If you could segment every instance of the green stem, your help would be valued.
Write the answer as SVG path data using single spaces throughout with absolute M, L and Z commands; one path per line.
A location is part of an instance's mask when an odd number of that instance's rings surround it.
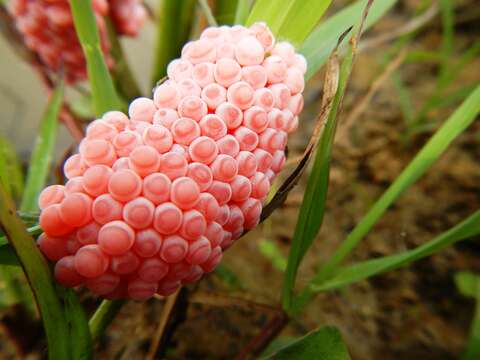
M 206 0 L 198 0 L 200 6 L 205 17 L 206 17 L 207 21 L 210 26 L 218 26 L 218 24 Z
M 477 284 L 477 291 L 475 311 L 470 330 L 470 333 L 466 348 L 462 355 L 461 360 L 476 360 L 480 358 L 480 286 Z
M 110 324 L 118 313 L 123 305 L 125 304 L 126 300 L 117 300 L 111 301 L 107 300 L 103 300 L 90 319 L 89 323 L 90 331 L 93 342 L 94 342 L 103 334 L 105 330 Z
M 166 75 L 166 69 L 169 62 L 175 58 L 179 57 L 182 47 L 189 37 L 195 8 L 195 0 L 161 0 L 157 15 L 158 20 L 155 58 L 152 82 L 152 87 Z

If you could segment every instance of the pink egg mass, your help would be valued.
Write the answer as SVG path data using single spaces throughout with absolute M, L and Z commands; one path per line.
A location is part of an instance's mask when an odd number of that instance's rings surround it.
M 113 110 L 90 124 L 77 152 L 65 162 L 64 169 L 68 184 L 48 186 L 39 196 L 40 222 L 44 232 L 38 239 L 38 246 L 48 259 L 55 262 L 55 277 L 63 286 L 74 287 L 84 284 L 91 292 L 108 299 L 125 298 L 143 301 L 155 295 L 168 296 L 182 285 L 198 281 L 204 274 L 213 271 L 221 260 L 223 253 L 236 239 L 259 223 L 262 207 L 275 177 L 284 167 L 287 135 L 296 129 L 303 104 L 305 61 L 287 42 L 276 44 L 272 34 L 265 24 L 257 23 L 248 28 L 237 26 L 205 29 L 199 40 L 186 44 L 179 59 L 173 60 L 168 67 L 168 79 L 154 90 L 153 98 L 137 98 L 129 106 L 128 116 Z M 117 21 L 128 18 L 127 13 L 116 14 Z M 129 34 L 136 32 L 132 27 L 125 25 L 124 31 Z M 119 0 L 108 3 L 129 3 Z
M 11 0 L 9 10 L 15 20 L 16 27 L 23 36 L 26 46 L 38 55 L 43 64 L 51 70 L 56 71 L 63 69 L 67 82 L 72 83 L 86 79 L 87 73 L 84 55 L 75 31 L 69 0 Z M 110 46 L 107 30 L 107 25 L 103 16 L 110 15 L 116 32 L 121 35 L 136 36 L 147 17 L 147 12 L 141 0 L 86 0 L 91 1 L 96 18 L 97 25 L 99 30 L 102 50 L 109 66 L 113 66 L 113 59 L 109 56 Z

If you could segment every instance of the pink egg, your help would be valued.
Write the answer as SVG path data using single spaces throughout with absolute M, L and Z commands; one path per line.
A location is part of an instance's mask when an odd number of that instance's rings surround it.
M 250 26 L 249 30 L 262 45 L 265 51 L 270 51 L 273 47 L 275 41 L 274 37 L 272 33 L 266 24 L 267 23 L 261 22 L 257 22 Z
M 295 95 L 304 91 L 305 83 L 303 74 L 300 70 L 295 67 L 290 67 L 287 71 L 286 77 L 284 81 L 285 85 L 289 88 L 291 95 Z
M 206 62 L 214 62 L 216 58 L 216 53 L 215 44 L 205 39 L 199 39 L 191 42 L 184 47 L 182 51 L 182 58 L 189 60 L 192 64 L 196 64 Z
M 288 66 L 293 66 L 296 60 L 295 55 L 295 50 L 293 46 L 289 43 L 287 42 L 278 42 L 273 48 L 271 52 L 272 54 L 280 57 L 285 61 Z
M 238 63 L 234 59 L 222 58 L 217 61 L 214 67 L 214 72 L 213 72 L 215 80 L 217 83 L 225 87 L 228 87 L 233 84 L 241 80 L 242 76 L 242 69 Z
M 214 140 L 209 137 L 205 136 L 201 136 L 196 139 L 190 144 L 189 148 L 189 152 L 190 156 L 193 161 L 202 163 L 209 164 L 217 157 L 218 153 L 218 149 L 217 145 Z
M 104 295 L 109 293 L 113 291 L 119 285 L 120 281 L 120 277 L 114 274 L 109 273 L 105 273 L 95 278 L 87 279 L 85 282 L 86 287 L 92 292 L 98 295 Z
M 213 175 L 211 169 L 205 164 L 198 162 L 194 162 L 189 164 L 186 176 L 192 179 L 196 182 L 198 186 L 200 191 L 204 191 L 209 188 L 213 180 Z
M 86 139 L 101 139 L 109 141 L 112 141 L 114 137 L 118 134 L 118 130 L 116 129 L 114 125 L 110 124 L 103 120 L 98 119 L 92 122 L 87 126 L 86 131 Z
M 215 219 L 215 223 L 216 222 L 222 226 L 222 240 L 223 238 L 223 226 L 225 225 L 229 218 L 230 214 L 230 209 L 228 205 L 226 204 L 222 204 L 224 205 L 220 206 L 218 217 Z
M 222 249 L 220 247 L 216 247 L 212 249 L 212 252 L 208 260 L 200 265 L 205 273 L 208 273 L 214 270 L 217 265 L 221 262 L 223 255 Z
M 254 105 L 262 108 L 266 111 L 268 112 L 272 110 L 274 106 L 275 102 L 275 98 L 273 94 L 269 89 L 265 88 L 261 88 L 257 90 L 256 90 L 254 94 Z
M 140 279 L 136 279 L 129 282 L 127 289 L 128 295 L 132 300 L 142 301 L 147 299 L 151 297 L 156 293 L 158 288 L 158 284 L 153 282 L 146 282 Z
M 254 198 L 250 198 L 240 204 L 240 208 L 244 216 L 245 221 L 244 226 L 247 229 L 252 229 L 258 224 L 260 217 L 262 209 L 262 205 L 259 199 Z
M 218 223 L 214 221 L 212 221 L 207 224 L 207 227 L 205 233 L 205 237 L 210 241 L 212 249 L 213 247 L 219 246 L 223 239 L 223 227 Z M 229 214 L 227 214 L 225 221 L 229 220 L 228 219 Z
M 55 264 L 54 273 L 55 279 L 62 285 L 70 288 L 75 287 L 80 285 L 84 282 L 85 278 L 80 275 L 77 271 L 75 267 L 75 260 L 74 256 L 64 256 Z
M 53 204 L 60 204 L 66 196 L 66 188 L 62 185 L 51 185 L 42 190 L 39 196 L 38 203 L 39 208 L 42 210 Z
M 171 191 L 171 198 L 172 202 L 182 209 L 189 209 L 195 206 L 199 199 L 199 195 L 200 191 L 197 183 L 193 180 L 187 177 L 181 177 L 176 179 L 172 182 Z
M 170 192 L 171 182 L 169 178 L 165 174 L 159 173 L 154 173 L 144 178 L 143 185 L 143 195 L 154 204 L 158 205 L 169 200 L 170 196 Z
M 102 226 L 98 223 L 94 221 L 93 221 L 88 224 L 85 225 L 78 228 L 76 232 L 76 237 L 79 243 L 83 245 L 95 244 L 97 243 L 98 233 L 101 227 Z M 92 213 L 94 213 L 94 210 L 92 210 Z
M 81 155 L 85 162 L 88 166 L 99 165 L 99 164 L 103 165 L 112 166 L 117 157 L 114 148 L 112 144 L 106 140 L 100 139 L 87 140 L 82 141 L 82 146 L 80 150 Z
M 261 199 L 268 195 L 268 193 L 270 189 L 270 184 L 268 179 L 265 175 L 260 172 L 256 172 L 255 175 L 250 178 L 250 179 L 252 186 L 252 191 L 251 195 L 252 197 L 257 199 Z
M 213 178 L 220 181 L 228 182 L 232 181 L 235 176 L 237 175 L 238 171 L 238 165 L 236 160 L 232 157 L 224 154 L 219 154 L 210 166 L 211 170 L 212 170 Z
M 273 158 L 271 154 L 263 149 L 258 148 L 253 151 L 253 153 L 257 160 L 257 171 L 264 173 L 271 168 L 273 160 Z
M 240 145 L 236 139 L 233 135 L 229 134 L 217 140 L 217 146 L 220 154 L 225 154 L 230 156 L 235 157 L 237 156 L 240 150 Z
M 303 109 L 304 104 L 304 100 L 302 94 L 298 93 L 300 94 L 293 95 L 290 99 L 288 106 L 288 109 L 295 115 L 299 115 Z
M 177 263 L 185 258 L 188 251 L 188 242 L 183 238 L 179 236 L 175 235 L 171 235 L 164 238 L 162 246 L 160 250 L 160 258 L 164 261 L 169 264 Z
M 291 65 L 293 66 L 300 70 L 304 76 L 307 70 L 307 61 L 305 57 L 301 54 L 296 53 L 294 63 Z
M 230 208 L 230 214 L 229 218 L 227 222 L 224 226 L 224 229 L 233 233 L 235 231 L 238 229 L 241 229 L 243 233 L 244 216 L 243 213 L 240 208 L 236 205 L 231 205 Z
M 109 180 L 108 185 L 108 191 L 113 198 L 121 202 L 127 202 L 137 197 L 141 193 L 142 189 L 142 181 L 140 177 L 134 171 L 130 170 L 120 170 L 114 173 L 113 173 Z
M 63 168 L 65 176 L 69 179 L 79 176 L 83 175 L 83 174 L 87 168 L 87 166 L 82 157 L 80 154 L 75 154 L 71 156 L 70 156 L 65 163 Z
M 179 289 L 180 285 L 180 281 L 175 281 L 169 282 L 163 281 L 158 288 L 157 293 L 161 296 L 168 296 L 172 294 Z
M 171 181 L 179 177 L 186 175 L 187 171 L 187 161 L 184 155 L 181 155 L 186 151 L 182 148 L 182 153 L 175 152 L 175 144 L 170 151 L 166 153 L 161 156 L 161 160 L 159 172 L 165 174 Z
M 157 282 L 164 278 L 167 274 L 169 270 L 169 267 L 167 263 L 158 258 L 149 258 L 144 260 L 138 270 L 138 276 L 143 280 L 147 282 Z
M 160 249 L 163 239 L 161 235 L 158 232 L 151 228 L 148 229 L 137 231 L 135 241 L 132 249 L 134 253 L 141 257 L 146 258 L 152 257 L 156 255 Z
M 85 190 L 83 186 L 83 178 L 82 176 L 78 176 L 72 178 L 66 182 L 65 187 L 65 193 L 69 194 L 79 192 L 85 192 Z
M 125 130 L 116 135 L 112 142 L 116 152 L 117 156 L 122 157 L 128 157 L 131 152 L 138 146 L 142 144 L 142 139 L 140 135 L 136 132 L 131 130 Z
M 211 62 L 203 62 L 205 63 L 200 63 L 194 66 L 192 73 L 192 77 L 195 82 L 202 88 L 206 86 L 215 82 L 214 73 L 214 69 L 215 65 Z
M 183 216 L 183 212 L 174 204 L 170 202 L 166 202 L 161 204 L 155 209 L 153 223 L 154 228 L 161 234 L 166 235 L 172 234 L 176 233 L 179 229 L 182 223 Z
M 213 110 L 217 109 L 220 105 L 224 104 L 226 100 L 226 89 L 218 84 L 213 83 L 204 87 L 201 93 L 201 97 L 203 101 L 207 104 L 209 110 Z
M 207 104 L 199 97 L 195 96 L 185 96 L 180 102 L 178 106 L 178 112 L 180 116 L 192 119 L 198 122 L 201 118 L 205 116 L 208 112 Z
M 277 173 L 281 171 L 283 168 L 286 161 L 285 153 L 283 151 L 279 150 L 276 150 L 273 155 L 271 169 L 275 172 Z
M 229 130 L 234 129 L 241 125 L 243 118 L 243 114 L 240 108 L 229 102 L 225 102 L 216 108 L 215 113 L 217 115 L 223 120 Z
M 262 45 L 255 37 L 251 36 L 245 36 L 236 44 L 235 51 L 235 56 L 239 64 L 243 66 L 257 65 L 261 64 L 264 58 L 264 50 Z
M 221 181 L 215 180 L 214 180 L 210 186 L 208 190 L 209 193 L 213 195 L 219 204 L 219 205 L 223 205 L 229 202 L 232 196 L 232 190 L 229 184 L 226 183 Z
M 88 224 L 92 219 L 92 199 L 88 195 L 81 193 L 74 193 L 72 194 L 68 194 L 63 200 L 60 205 L 59 212 L 60 217 L 64 223 L 70 226 L 74 227 L 78 227 Z
M 264 61 L 262 65 L 266 72 L 267 80 L 269 84 L 273 84 L 280 83 L 284 81 L 287 75 L 287 71 L 288 67 L 285 61 L 279 56 L 268 56 Z
M 132 101 L 129 106 L 128 112 L 131 120 L 140 121 L 144 121 L 152 124 L 154 114 L 157 110 L 157 108 L 152 100 L 148 98 L 144 97 L 139 97 Z
M 209 137 L 214 140 L 217 140 L 223 137 L 227 134 L 227 127 L 225 123 L 218 115 L 212 114 L 208 114 L 202 118 L 199 124 L 201 133 L 204 137 L 205 136 Z
M 154 204 L 146 198 L 142 197 L 137 197 L 137 198 L 130 201 L 131 202 L 126 203 L 123 209 L 123 218 L 128 225 L 130 225 L 134 229 L 144 229 L 150 226 L 153 220 L 155 208 Z
M 172 124 L 179 118 L 177 111 L 173 109 L 165 108 L 160 108 L 155 112 L 153 120 L 153 124 L 156 125 L 161 125 L 168 129 L 170 129 Z
M 143 135 L 143 142 L 147 145 L 152 147 L 157 150 L 161 154 L 162 154 L 170 150 L 173 144 L 173 138 L 171 133 L 168 128 L 161 125 L 154 125 L 147 129 L 146 129 Z
M 240 150 L 247 151 L 253 151 L 257 146 L 259 141 L 259 137 L 257 133 L 250 129 L 244 126 L 241 126 L 234 131 L 233 134 L 240 146 Z
M 193 242 L 189 245 L 189 249 L 186 257 L 186 261 L 190 264 L 194 265 L 198 265 L 203 263 L 208 260 L 211 254 L 211 245 L 207 238 L 203 236 Z
M 116 128 L 118 132 L 122 131 L 128 126 L 129 122 L 129 118 L 123 113 L 119 111 L 109 111 L 102 116 L 102 119 L 109 124 L 112 125 Z
M 183 221 L 179 233 L 182 237 L 190 241 L 194 240 L 205 233 L 206 227 L 206 222 L 205 218 L 202 213 L 196 210 L 189 210 L 184 212 Z
M 247 108 L 251 107 L 254 101 L 254 90 L 247 82 L 243 81 L 239 81 L 230 86 L 227 91 L 227 99 L 228 101 L 242 110 L 249 109 Z
M 190 272 L 186 277 L 182 279 L 182 284 L 188 284 L 195 283 L 200 280 L 204 273 L 201 267 L 197 265 L 193 266 Z
M 240 151 L 236 158 L 238 166 L 238 174 L 242 175 L 246 177 L 250 177 L 254 175 L 257 170 L 258 165 L 257 160 L 254 154 L 248 151 Z
M 279 84 L 270 85 L 268 88 L 273 94 L 275 101 L 275 106 L 280 109 L 286 109 L 289 104 L 291 96 L 290 90 L 286 85 L 282 83 L 277 83 Z
M 209 193 L 205 192 L 200 194 L 198 203 L 194 208 L 199 211 L 203 216 L 207 222 L 214 221 L 218 216 L 220 210 L 218 209 L 220 208 L 218 203 L 214 196 Z
M 254 106 L 244 111 L 244 116 L 243 125 L 257 133 L 261 133 L 267 128 L 269 123 L 266 111 L 262 108 L 258 106 Z
M 160 155 L 154 147 L 146 145 L 140 145 L 131 152 L 129 156 L 129 167 L 142 177 L 144 177 L 153 173 L 157 172 L 160 166 Z
M 230 43 L 218 43 L 216 47 L 216 59 L 217 61 L 224 58 L 233 59 L 235 59 L 235 48 L 234 44 Z
M 94 165 L 85 171 L 83 178 L 83 186 L 86 192 L 92 196 L 98 196 L 102 194 L 107 193 L 109 181 L 113 173 L 110 167 L 103 165 Z
M 117 256 L 126 253 L 133 245 L 135 237 L 135 233 L 133 229 L 126 223 L 122 221 L 113 221 L 104 225 L 103 225 L 99 232 L 98 237 L 98 244 L 103 252 L 109 255 Z
M 195 139 L 200 135 L 200 128 L 198 124 L 191 118 L 181 117 L 172 124 L 171 130 L 173 137 L 174 141 L 180 144 L 184 145 L 188 145 Z
M 283 132 L 275 130 L 271 128 L 267 128 L 264 132 L 260 134 L 259 139 L 258 147 L 267 151 L 273 153 L 277 150 L 283 150 L 285 146 L 286 142 L 286 138 Z
M 181 80 L 177 85 L 182 99 L 183 98 L 189 96 L 194 96 L 199 97 L 201 93 L 201 88 L 197 82 L 193 79 L 188 78 L 190 79 L 185 79 Z
M 232 201 L 237 202 L 243 202 L 249 198 L 252 191 L 252 185 L 247 177 L 240 175 L 236 175 L 234 179 L 230 183 L 232 190 Z
M 180 93 L 178 89 L 173 82 L 165 82 L 157 87 L 154 91 L 153 99 L 154 103 L 157 108 L 166 108 L 175 109 L 180 101 Z
M 263 88 L 267 82 L 267 75 L 266 71 L 264 67 L 260 65 L 256 65 L 252 66 L 246 66 L 242 68 L 242 80 L 248 83 L 255 90 Z
M 67 246 L 67 237 L 59 237 L 47 236 L 44 232 L 37 238 L 37 244 L 42 252 L 49 260 L 53 261 L 57 261 L 64 257 L 68 255 Z
M 191 78 L 192 74 L 193 66 L 189 61 L 181 59 L 175 59 L 168 64 L 167 70 L 167 74 L 169 78 L 174 80 L 178 82 L 184 79 Z
M 119 256 L 112 256 L 111 258 L 110 265 L 111 269 L 115 274 L 122 275 L 130 274 L 136 271 L 140 264 L 140 259 L 131 251 L 129 251 L 124 254 Z
M 104 253 L 102 251 L 98 245 L 94 244 L 90 245 L 86 245 L 80 248 L 74 257 L 74 261 L 75 269 L 80 275 L 86 278 L 94 278 L 100 276 L 105 273 L 109 265 L 109 257 Z

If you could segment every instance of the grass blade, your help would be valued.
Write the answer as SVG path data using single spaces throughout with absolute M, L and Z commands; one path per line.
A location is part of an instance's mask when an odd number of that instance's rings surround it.
M 45 185 L 46 180 L 49 172 L 57 134 L 58 124 L 58 116 L 63 100 L 63 94 L 64 86 L 62 80 L 57 86 L 53 93 L 41 122 L 39 133 L 30 161 L 30 165 L 25 187 L 24 193 L 21 204 L 21 211 L 26 212 L 32 212 L 38 210 L 37 199 L 39 193 Z
M 103 333 L 108 326 L 113 320 L 125 302 L 124 300 L 117 300 L 111 301 L 107 300 L 103 300 L 96 310 L 92 316 L 89 321 L 89 325 L 91 336 L 94 343 Z
M 295 0 L 292 4 L 285 19 L 280 28 L 277 36 L 282 39 L 286 39 L 296 46 L 301 45 L 302 43 L 319 21 L 333 0 L 317 0 L 313 1 Z M 343 29 L 348 28 L 348 26 L 343 28 Z
M 321 359 L 328 360 L 349 360 L 350 358 L 348 351 L 343 341 L 339 330 L 334 327 L 327 326 L 313 331 L 272 354 L 265 359 L 274 360 L 288 360 L 292 359 L 301 360 Z
M 360 21 L 362 10 L 366 5 L 369 0 L 360 0 L 346 7 L 320 24 L 307 38 L 299 48 L 299 52 L 303 54 L 306 58 L 308 63 L 308 67 L 306 75 L 307 80 L 311 78 L 321 67 L 326 62 L 329 55 L 335 47 L 338 39 L 344 30 Z M 365 29 L 367 29 L 380 19 L 398 0 L 383 0 L 381 1 L 375 1 L 372 5 L 365 23 Z
M 85 56 L 87 64 L 88 77 L 90 82 L 92 93 L 94 110 L 97 116 L 101 116 L 104 113 L 111 110 L 120 109 L 121 103 L 116 92 L 113 82 L 104 59 L 101 47 L 98 29 L 92 7 L 91 1 L 77 0 L 71 0 L 69 1 L 72 12 L 75 28 Z
M 49 359 L 67 359 L 71 358 L 68 340 L 68 328 L 63 309 L 56 292 L 54 285 L 54 281 L 49 267 L 46 261 L 39 251 L 34 240 L 26 230 L 21 219 L 17 216 L 15 207 L 11 198 L 5 191 L 4 187 L 0 184 L 0 223 L 15 251 L 20 261 L 36 300 L 43 322 L 48 343 Z
M 281 27 L 287 15 L 290 8 L 295 1 L 296 0 L 278 0 L 274 1 L 268 0 L 256 0 L 246 22 L 246 25 L 249 26 L 256 22 L 261 21 L 266 22 L 274 34 L 277 34 Z
M 312 170 L 309 176 L 293 237 L 283 284 L 282 297 L 282 305 L 286 313 L 290 311 L 297 272 L 301 262 L 307 251 L 313 242 L 322 224 L 325 208 L 328 189 L 330 161 L 332 148 L 336 130 L 337 118 L 352 69 L 356 51 L 356 45 L 360 39 L 363 29 L 372 1 L 369 1 L 363 10 L 357 33 L 351 37 L 349 50 L 339 69 L 338 86 L 328 118 L 319 141 L 318 148 Z M 338 48 L 345 37 L 341 35 L 329 61 L 327 68 L 327 75 L 332 65 L 338 67 Z
M 238 0 L 236 11 L 235 13 L 234 24 L 238 24 L 243 25 L 246 21 L 249 14 L 252 2 L 252 0 Z
M 339 269 L 333 276 L 326 281 L 320 284 L 313 281 L 309 286 L 309 291 L 316 292 L 324 291 L 337 288 L 369 278 L 401 267 L 418 260 L 432 255 L 458 242 L 480 234 L 480 211 L 477 211 L 466 219 L 433 239 L 413 249 L 397 254 L 383 257 L 363 262 Z
M 161 0 L 159 5 L 158 16 L 157 33 L 155 57 L 152 85 L 154 85 L 166 75 L 166 69 L 169 62 L 179 56 L 184 43 L 188 40 L 190 33 L 192 21 L 196 3 L 196 0 Z
M 215 0 L 215 17 L 219 25 L 233 25 L 237 9 L 241 0 Z
M 321 284 L 333 273 L 336 267 L 357 245 L 362 239 L 371 229 L 391 204 L 407 189 L 426 172 L 431 165 L 440 157 L 454 139 L 464 131 L 475 119 L 480 110 L 480 84 L 476 88 L 462 104 L 449 118 L 443 125 L 431 138 L 397 178 L 394 182 L 384 193 L 352 231 L 337 249 L 327 262 L 323 265 L 313 281 L 316 284 Z
M 0 179 L 9 194 L 15 199 L 20 199 L 21 196 L 24 190 L 24 182 L 21 164 L 12 145 L 7 140 L 0 136 Z

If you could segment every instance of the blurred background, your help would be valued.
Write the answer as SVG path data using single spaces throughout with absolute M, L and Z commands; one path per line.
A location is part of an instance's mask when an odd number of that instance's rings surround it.
M 369 207 L 395 178 L 437 128 L 453 111 L 480 80 L 480 3 L 476 0 L 451 0 L 454 11 L 447 15 L 440 11 L 440 1 L 402 0 L 364 35 L 346 96 L 333 153 L 330 188 L 324 225 L 300 270 L 298 283 L 301 287 L 314 273 L 315 269 L 354 226 Z M 278 342 L 285 342 L 320 325 L 331 324 L 339 327 L 353 359 L 457 359 L 465 344 L 474 310 L 474 301 L 461 295 L 455 285 L 454 276 L 458 271 L 480 271 L 480 244 L 475 239 L 447 249 L 436 255 L 399 270 L 335 291 L 319 295 L 299 318 L 289 324 L 279 337 Z M 238 241 L 227 253 L 219 270 L 183 294 L 166 359 L 230 359 L 275 315 L 270 308 L 256 305 L 278 302 L 288 250 L 305 184 L 305 175 L 282 207 L 270 219 Z M 480 193 L 480 127 L 478 121 L 455 141 L 437 163 L 391 207 L 348 261 L 357 261 L 389 254 L 417 246 L 452 226 L 478 208 Z M 23 162 L 28 161 L 47 98 L 37 75 L 12 50 L 8 43 L 0 37 L 0 133 L 13 143 Z M 150 348 L 163 304 L 155 299 L 145 303 L 127 303 L 98 347 L 100 359 L 144 359 Z M 305 94 L 306 104 L 299 131 L 289 139 L 289 164 L 294 165 L 303 151 L 310 136 L 320 105 L 323 76 L 321 72 L 308 83 Z M 150 95 L 149 84 L 155 28 L 150 22 L 143 29 L 138 39 L 122 40 L 129 61 L 145 95 Z M 0 358 L 17 358 L 15 348 L 4 325 L 0 331 Z M 64 127 L 60 127 L 57 162 L 74 142 Z M 335 0 L 326 16 L 352 2 L 344 0 Z M 225 300 L 226 295 L 230 298 L 238 297 L 249 301 Z M 148 3 L 155 9 L 156 0 Z M 28 358 L 41 356 L 34 352 Z M 287 175 L 292 167 L 283 170 Z

